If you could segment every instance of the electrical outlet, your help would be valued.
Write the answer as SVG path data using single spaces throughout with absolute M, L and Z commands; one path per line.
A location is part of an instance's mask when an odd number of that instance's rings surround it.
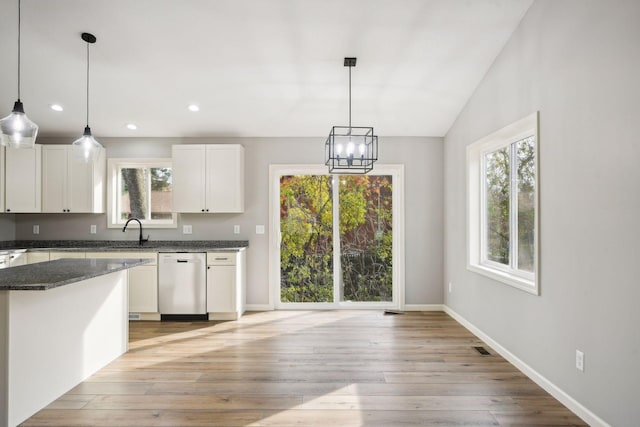
M 452 282 L 449 282 L 448 285 L 448 290 L 450 294 L 452 291 Z
M 584 372 L 584 354 L 582 351 L 578 350 L 576 350 L 576 369 L 577 369 L 582 372 Z
M 263 225 L 256 225 L 256 234 L 265 234 L 265 226 Z
M 33 234 L 35 235 L 39 234 L 39 225 L 33 225 Z
M 234 234 L 240 234 L 240 226 L 238 225 L 234 225 Z
M 96 225 L 90 225 L 90 234 L 96 234 L 97 230 Z
M 183 234 L 192 234 L 192 225 L 183 225 Z

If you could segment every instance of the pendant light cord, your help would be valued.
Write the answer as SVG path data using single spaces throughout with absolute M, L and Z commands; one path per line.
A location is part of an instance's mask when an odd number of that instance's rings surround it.
M 21 0 L 18 1 L 19 4 L 18 13 L 18 69 L 17 67 L 18 75 L 18 101 L 20 101 L 20 84 L 21 86 L 20 76 L 21 66 L 20 68 L 21 56 Z
M 88 128 L 89 124 L 89 75 L 90 77 L 89 68 L 90 61 L 89 58 L 89 44 L 91 44 L 87 42 L 86 44 L 87 48 L 87 82 L 86 95 L 87 93 L 86 100 L 86 125 Z

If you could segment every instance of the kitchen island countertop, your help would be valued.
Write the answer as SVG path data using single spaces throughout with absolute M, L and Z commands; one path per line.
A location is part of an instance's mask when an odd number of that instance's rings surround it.
M 7 290 L 27 290 L 42 291 L 58 287 L 141 265 L 149 263 L 150 259 L 132 259 L 107 258 L 103 259 L 62 259 L 13 267 L 5 269 L 0 269 L 0 291 Z

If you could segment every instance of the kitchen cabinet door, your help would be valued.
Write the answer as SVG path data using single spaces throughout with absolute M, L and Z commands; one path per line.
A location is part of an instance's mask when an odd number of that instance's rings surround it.
M 15 252 L 11 254 L 10 253 L 9 262 L 9 266 L 12 267 L 24 265 L 28 264 L 27 263 L 27 252 Z
M 176 145 L 172 146 L 172 167 L 173 173 L 172 182 L 173 208 L 174 212 L 189 213 L 202 212 L 206 212 L 206 205 L 205 194 L 206 182 L 205 180 L 206 168 L 205 150 L 204 145 L 198 145 L 188 144 L 186 145 Z
M 207 267 L 207 311 L 213 313 L 231 313 L 236 312 L 236 265 L 214 265 Z
M 238 252 L 207 252 L 207 310 L 210 320 L 231 320 L 240 318 L 244 312 L 245 308 L 245 294 L 246 290 L 245 269 L 245 251 Z
M 41 146 L 37 143 L 34 148 L 26 149 L 6 148 L 5 155 L 5 212 L 18 213 L 36 213 L 41 212 Z
M 50 260 L 49 256 L 49 252 L 39 251 L 36 251 L 32 252 L 27 252 L 27 264 L 32 264 L 41 262 L 45 262 Z
M 73 150 L 70 145 L 45 145 L 43 149 L 43 202 L 42 211 L 48 213 L 104 213 L 104 198 L 105 188 L 104 183 L 106 167 L 105 150 L 101 148 L 96 160 L 88 163 L 77 161 L 74 157 Z
M 233 144 L 206 145 L 206 166 L 207 170 L 206 179 L 206 190 L 207 212 L 227 213 L 244 212 L 244 149 L 241 145 Z
M 153 265 L 143 265 L 129 269 L 129 312 L 139 313 L 149 313 L 158 312 L 158 289 L 157 266 Z
M 85 253 L 83 252 L 60 251 L 59 251 L 53 251 L 49 253 L 49 260 L 52 261 L 60 259 L 71 258 L 85 258 Z
M 66 198 L 67 168 L 67 148 L 62 145 L 45 146 L 42 154 L 43 158 L 42 166 L 43 172 L 43 212 L 50 213 L 66 212 L 67 205 Z

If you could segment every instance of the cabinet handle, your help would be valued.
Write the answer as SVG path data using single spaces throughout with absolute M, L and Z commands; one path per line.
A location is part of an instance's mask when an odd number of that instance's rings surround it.
M 205 209 L 200 210 L 203 212 L 205 212 Z
M 12 211 L 11 210 L 7 208 L 6 211 L 8 212 Z
M 209 266 L 207 266 L 208 271 L 211 267 Z
M 226 257 L 216 257 L 215 260 L 218 261 L 228 260 L 230 258 Z

